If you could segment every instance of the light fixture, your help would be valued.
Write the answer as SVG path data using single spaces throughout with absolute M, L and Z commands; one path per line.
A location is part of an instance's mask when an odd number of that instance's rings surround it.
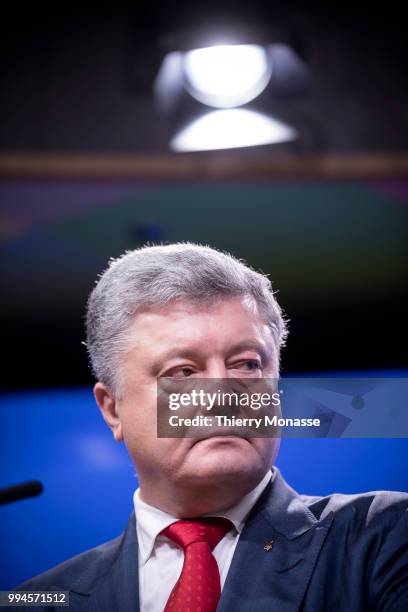
M 185 86 L 188 92 L 201 103 L 219 108 L 229 108 L 238 106 L 248 103 L 260 94 L 266 87 L 271 77 L 272 71 L 272 62 L 270 56 L 262 46 L 245 44 L 235 45 L 216 45 L 211 47 L 195 49 L 184 53 L 183 66 L 185 78 Z
M 196 117 L 191 120 L 190 124 L 178 130 L 168 143 L 171 149 L 178 152 L 213 150 L 285 143 L 299 138 L 299 131 L 268 113 L 256 111 L 257 99 L 264 91 L 263 100 L 259 102 L 259 109 L 266 109 L 269 100 L 271 107 L 276 107 L 285 117 L 285 104 L 301 94 L 306 88 L 309 81 L 307 66 L 300 56 L 285 42 L 266 43 L 264 38 L 254 36 L 254 43 L 239 43 L 236 37 L 226 37 L 223 44 L 219 44 L 220 39 L 212 46 L 205 46 L 205 42 L 196 48 L 169 51 L 164 58 L 154 83 L 154 91 L 158 110 L 164 114 L 172 114 L 178 124 L 184 112 L 194 117 L 192 102 L 194 98 L 197 109 Z M 207 112 L 198 116 L 199 108 L 199 104 L 222 110 Z M 251 102 L 251 110 L 242 107 Z
M 210 112 L 194 121 L 175 136 L 170 143 L 170 148 L 177 152 L 187 152 L 224 149 L 264 145 L 290 141 L 297 138 L 297 131 L 285 124 L 263 114 L 245 109 L 226 109 Z

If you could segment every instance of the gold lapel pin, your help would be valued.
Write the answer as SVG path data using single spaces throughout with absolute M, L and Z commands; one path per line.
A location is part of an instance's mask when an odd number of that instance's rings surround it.
M 273 545 L 273 540 L 265 542 L 264 547 L 264 551 L 268 552 L 272 549 Z

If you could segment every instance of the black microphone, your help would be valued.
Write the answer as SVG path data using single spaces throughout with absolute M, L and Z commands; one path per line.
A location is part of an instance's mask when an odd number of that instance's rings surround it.
M 34 481 L 29 481 L 12 486 L 6 488 L 0 489 L 0 505 L 2 505 L 30 497 L 34 497 L 41 494 L 43 490 L 43 486 L 41 482 L 37 480 L 32 480 Z

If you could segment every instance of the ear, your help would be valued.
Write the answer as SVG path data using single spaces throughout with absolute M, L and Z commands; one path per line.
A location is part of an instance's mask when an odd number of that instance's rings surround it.
M 93 390 L 95 399 L 98 406 L 106 423 L 111 430 L 116 441 L 119 442 L 123 441 L 123 433 L 122 424 L 117 409 L 117 403 L 115 397 L 107 386 L 98 381 L 95 385 Z

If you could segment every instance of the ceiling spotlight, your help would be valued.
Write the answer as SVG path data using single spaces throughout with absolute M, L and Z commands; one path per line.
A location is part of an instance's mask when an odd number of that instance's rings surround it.
M 300 135 L 297 129 L 270 115 L 256 112 L 252 101 L 265 91 L 262 102 L 265 109 L 269 100 L 271 109 L 276 105 L 285 116 L 283 104 L 294 100 L 306 90 L 309 82 L 308 67 L 300 56 L 285 42 L 265 43 L 265 37 L 253 37 L 258 42 L 251 44 L 220 44 L 192 49 L 181 45 L 182 50 L 169 51 L 164 58 L 154 83 L 155 98 L 158 110 L 164 114 L 173 115 L 175 125 L 179 124 L 185 111 L 194 116 L 192 98 L 198 101 L 196 118 L 176 132 L 169 142 L 170 148 L 176 152 L 204 151 L 286 143 L 298 139 Z M 219 109 L 198 116 L 200 104 Z M 251 110 L 242 107 L 251 102 Z
M 229 109 L 210 112 L 194 121 L 173 138 L 170 143 L 170 148 L 177 152 L 186 152 L 223 149 L 273 144 L 295 140 L 297 136 L 297 131 L 285 124 L 265 115 L 253 111 L 241 109 Z
M 270 55 L 263 46 L 242 44 L 243 45 L 220 45 L 192 50 L 185 53 L 183 59 L 183 68 L 185 79 L 185 86 L 188 92 L 200 102 L 210 106 L 221 108 L 230 108 L 245 104 L 257 97 L 266 87 L 271 77 L 272 71 L 272 63 Z

